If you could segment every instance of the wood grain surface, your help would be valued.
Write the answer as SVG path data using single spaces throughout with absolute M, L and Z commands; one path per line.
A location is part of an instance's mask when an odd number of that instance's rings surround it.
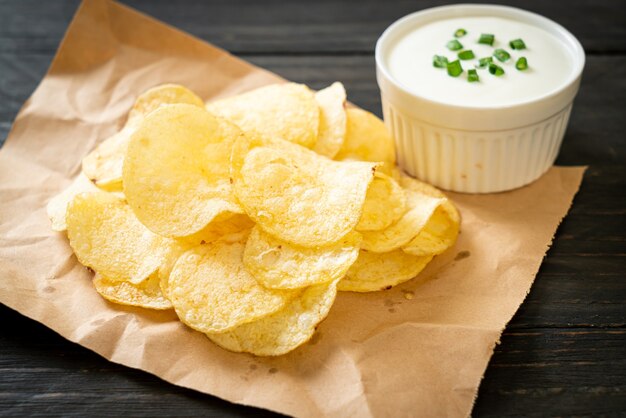
M 561 23 L 579 38 L 588 55 L 581 87 L 557 164 L 590 166 L 569 214 L 560 227 L 529 295 L 505 331 L 485 375 L 473 413 L 477 417 L 534 416 L 626 416 L 626 155 L 626 3 L 611 0 L 552 2 L 541 0 L 499 2 L 535 11 Z M 374 72 L 373 47 L 378 36 L 394 20 L 410 12 L 450 2 L 415 0 L 301 1 L 201 1 L 132 0 L 125 3 L 285 77 L 318 88 L 337 80 L 343 81 L 353 102 L 380 115 L 380 100 Z M 214 397 L 175 387 L 143 372 L 115 365 L 11 310 L 0 305 L 0 416 L 201 416 L 218 417 L 277 416 L 267 411 L 230 404 Z M 75 0 L 38 1 L 32 0 L 0 0 L 0 145 L 7 136 L 16 113 L 43 76 L 79 2 Z

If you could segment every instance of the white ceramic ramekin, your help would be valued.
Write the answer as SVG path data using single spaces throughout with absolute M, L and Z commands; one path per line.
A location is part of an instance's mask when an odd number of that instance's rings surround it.
M 376 46 L 377 79 L 381 92 L 384 119 L 395 140 L 399 165 L 411 175 L 444 189 L 461 192 L 484 193 L 510 190 L 530 183 L 546 172 L 555 161 L 566 129 L 574 98 L 578 90 L 585 59 L 584 51 L 576 38 L 562 26 L 540 15 L 514 8 L 502 6 L 461 4 L 428 9 L 408 15 L 392 24 L 380 37 Z M 488 16 L 509 18 L 542 28 L 560 39 L 575 57 L 572 70 L 559 88 L 533 100 L 501 107 L 480 107 L 458 106 L 437 102 L 411 93 L 391 76 L 386 63 L 386 53 L 399 37 L 422 25 L 447 17 Z

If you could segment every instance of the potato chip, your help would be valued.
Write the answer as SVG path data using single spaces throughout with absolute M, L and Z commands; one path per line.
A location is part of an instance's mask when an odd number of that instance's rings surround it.
M 255 224 L 247 215 L 243 214 L 225 213 L 217 217 L 202 230 L 194 234 L 179 239 L 187 243 L 196 245 L 208 243 L 215 241 L 226 235 L 232 234 L 252 229 Z
M 408 254 L 399 249 L 386 253 L 377 253 L 361 250 L 357 260 L 348 271 L 347 275 L 338 283 L 338 290 L 344 291 L 365 292 L 385 290 L 411 279 L 424 269 L 428 263 L 432 260 L 433 256 L 427 256 L 421 257 Z
M 453 246 L 457 239 L 460 227 L 460 216 L 458 211 L 449 199 L 440 191 L 432 186 L 407 176 L 402 176 L 400 181 L 403 186 L 409 189 L 427 194 L 431 196 L 445 198 L 440 207 L 438 207 L 423 229 L 419 234 L 403 247 L 403 250 L 408 253 L 419 256 L 423 256 L 431 254 L 436 255 L 441 254 L 449 248 Z
M 114 303 L 151 309 L 162 310 L 171 309 L 173 304 L 165 297 L 161 290 L 159 282 L 159 276 L 154 274 L 144 281 L 138 284 L 134 284 L 127 281 L 122 281 L 110 280 L 97 273 L 93 279 L 93 283 L 97 292 L 106 299 Z
M 201 332 L 223 332 L 242 324 L 253 321 L 276 312 L 284 307 L 295 294 L 293 291 L 268 289 L 260 285 L 245 269 L 242 260 L 246 235 L 238 234 L 231 237 L 227 236 L 216 242 L 196 247 L 183 254 L 176 263 L 167 281 L 165 292 L 169 297 L 180 319 L 189 326 Z
M 169 300 L 168 287 L 168 283 L 171 272 L 179 258 L 186 252 L 197 246 L 197 245 L 187 242 L 181 240 L 173 239 L 170 245 L 165 253 L 162 261 L 157 271 L 160 287 L 164 296 Z
M 242 211 L 233 196 L 229 176 L 229 158 L 233 142 L 242 133 L 236 126 L 212 115 L 202 108 L 185 104 L 176 104 L 159 108 L 146 117 L 129 142 L 123 170 L 124 189 L 128 202 L 140 221 L 155 233 L 173 238 L 188 236 L 200 231 L 219 216 L 228 213 L 238 213 Z
M 384 165 L 379 170 L 389 175 L 395 164 L 395 150 L 393 140 L 385 126 L 382 120 L 371 113 L 361 109 L 355 108 L 349 108 L 347 111 L 347 129 L 345 139 L 342 147 L 335 157 L 336 160 L 354 160 L 378 162 L 384 162 Z
M 121 199 L 103 191 L 92 193 L 83 193 L 75 197 L 68 207 L 66 219 L 69 242 L 81 264 L 91 268 L 110 280 L 129 281 L 134 284 L 140 283 L 157 271 L 170 245 L 170 240 L 154 234 L 139 222 L 128 205 Z
M 336 82 L 330 86 L 315 93 L 315 98 L 319 106 L 320 111 L 319 130 L 317 141 L 313 150 L 319 154 L 332 158 L 338 153 L 343 144 L 346 133 L 347 125 L 347 119 L 345 107 L 346 97 L 346 93 L 342 83 Z
M 204 101 L 190 90 L 183 86 L 175 84 L 164 84 L 152 88 L 146 91 L 139 96 L 129 113 L 127 124 L 137 126 L 153 111 L 164 105 L 179 104 L 187 104 L 199 107 L 204 107 Z
M 430 254 L 435 255 L 441 254 L 449 248 L 453 246 L 457 238 L 459 230 L 459 225 L 453 222 L 441 205 L 435 212 L 422 231 L 414 238 L 402 248 L 406 253 L 421 256 Z
M 46 208 L 49 219 L 50 218 L 52 225 L 52 229 L 56 231 L 65 231 L 67 227 L 66 222 L 66 214 L 68 205 L 74 198 L 78 194 L 86 192 L 96 192 L 100 190 L 81 172 L 68 187 L 49 201 Z
M 400 185 L 392 178 L 382 173 L 377 172 L 368 189 L 363 209 L 363 212 L 356 229 L 360 231 L 372 231 L 385 229 L 402 217 L 406 210 L 406 194 Z
M 165 294 L 167 288 L 167 281 L 172 270 L 176 262 L 181 255 L 195 246 L 216 241 L 227 235 L 248 231 L 255 225 L 246 215 L 238 214 L 234 214 L 221 221 L 213 221 L 203 230 L 193 235 L 179 239 L 172 240 L 172 244 L 166 255 L 164 260 L 159 269 L 159 275 L 162 288 Z
M 460 214 L 452 202 L 443 192 L 431 185 L 420 181 L 403 173 L 403 172 L 397 169 L 399 181 L 402 187 L 416 191 L 433 197 L 444 198 L 447 200 L 442 203 L 442 207 L 454 223 L 460 223 Z
M 328 282 L 343 277 L 358 255 L 361 238 L 360 234 L 354 232 L 350 233 L 336 243 L 324 247 L 308 248 L 295 245 L 271 236 L 257 226 L 252 231 L 247 241 L 243 259 L 246 269 L 264 286 L 269 288 L 288 289 L 301 288 L 306 286 Z
M 84 157 L 82 164 L 82 170 L 85 175 L 99 187 L 108 191 L 115 191 L 122 190 L 122 172 L 123 162 L 127 147 L 130 137 L 134 131 L 134 127 L 126 126 L 120 131 L 100 143 L 97 148 Z
M 276 84 L 259 88 L 246 93 L 207 104 L 207 109 L 212 113 L 225 118 L 238 126 L 245 132 L 255 136 L 261 135 L 270 139 L 281 139 L 310 148 L 314 146 L 318 136 L 319 122 L 319 109 L 313 93 L 306 85 L 292 83 Z
M 372 179 L 376 164 L 361 162 L 338 162 L 330 160 L 302 147 L 283 141 L 271 141 L 241 137 L 233 148 L 231 173 L 236 196 L 250 218 L 271 235 L 294 244 L 308 247 L 325 246 L 337 241 L 353 230 L 360 218 L 368 186 Z
M 207 334 L 208 338 L 225 349 L 236 352 L 247 352 L 259 356 L 278 356 L 293 350 L 308 341 L 313 335 L 317 326 L 327 315 L 335 299 L 337 291 L 337 281 L 313 286 L 307 288 L 298 296 L 294 298 L 281 310 L 271 315 L 256 321 L 241 325 L 227 332 L 216 334 Z
M 432 197 L 409 189 L 405 189 L 407 209 L 403 216 L 397 221 L 385 229 L 376 231 L 361 231 L 363 238 L 361 247 L 366 250 L 381 253 L 385 253 L 400 248 L 408 243 L 420 233 L 437 208 L 444 200 L 439 198 Z
M 181 103 L 204 107 L 203 101 L 192 92 L 183 86 L 172 84 L 164 84 L 148 90 L 139 96 L 131 110 L 126 124 L 122 130 L 105 140 L 93 151 L 84 158 L 82 164 L 82 170 L 97 186 L 110 191 L 122 190 L 122 173 L 123 161 L 130 138 L 141 122 L 148 114 L 162 105 Z

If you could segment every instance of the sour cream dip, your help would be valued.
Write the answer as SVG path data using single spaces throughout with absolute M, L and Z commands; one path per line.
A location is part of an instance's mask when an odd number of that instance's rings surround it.
M 387 53 L 386 59 L 391 76 L 410 91 L 430 99 L 446 103 L 477 107 L 489 107 L 519 103 L 538 98 L 563 86 L 574 69 L 573 63 L 574 57 L 565 44 L 545 30 L 526 23 L 506 18 L 470 16 L 438 20 L 415 28 L 396 41 Z M 500 66 L 506 73 L 500 77 L 490 74 L 487 68 L 478 69 L 479 82 L 470 83 L 467 79 L 467 70 L 476 68 L 479 58 L 491 57 L 497 47 L 505 50 L 512 56 L 507 62 L 501 62 L 493 58 L 494 63 Z M 476 59 L 460 61 L 465 72 L 458 77 L 450 77 L 446 70 L 433 67 L 433 55 L 445 56 L 450 62 L 458 59 L 457 53 L 463 50 L 472 50 Z M 477 42 L 481 34 L 495 34 L 495 40 L 492 46 Z M 446 46 L 446 42 L 456 39 L 464 46 L 460 51 L 450 51 Z M 523 39 L 526 49 L 516 50 L 510 48 L 509 41 Z M 529 67 L 522 71 L 516 69 L 515 64 L 520 57 L 526 57 Z M 463 37 L 455 38 L 454 33 L 461 28 L 467 32 Z
M 492 5 L 459 4 L 427 9 L 408 15 L 392 24 L 381 36 L 376 45 L 376 72 L 385 122 L 395 141 L 398 164 L 408 173 L 422 180 L 448 190 L 472 193 L 486 193 L 510 190 L 530 183 L 547 171 L 554 163 L 566 130 L 574 99 L 577 94 L 585 61 L 585 54 L 578 40 L 561 25 L 542 16 L 516 8 Z M 492 44 L 484 43 L 478 41 L 484 33 L 495 36 Z M 491 57 L 491 63 L 481 67 L 479 59 Z M 510 42 L 520 39 L 524 42 L 511 47 Z

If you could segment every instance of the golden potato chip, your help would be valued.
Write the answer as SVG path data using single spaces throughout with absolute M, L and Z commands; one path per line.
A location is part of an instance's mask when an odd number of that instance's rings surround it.
M 276 84 L 259 88 L 243 94 L 213 102 L 207 103 L 207 110 L 230 121 L 238 126 L 245 132 L 256 136 L 260 135 L 272 139 L 281 139 L 310 148 L 314 146 L 318 136 L 319 122 L 319 109 L 313 93 L 306 85 L 292 83 Z
M 175 263 L 181 255 L 195 246 L 216 241 L 227 235 L 248 231 L 255 225 L 246 215 L 239 214 L 235 214 L 221 221 L 213 221 L 203 230 L 193 235 L 179 239 L 173 239 L 172 244 L 166 255 L 164 260 L 159 269 L 159 275 L 163 291 L 167 291 L 167 281 Z
M 199 107 L 204 107 L 204 101 L 190 90 L 183 86 L 175 84 L 161 84 L 146 91 L 139 96 L 129 113 L 127 124 L 138 126 L 151 112 L 164 105 L 179 104 L 187 104 Z
M 144 281 L 138 284 L 134 284 L 127 281 L 122 281 L 110 280 L 97 273 L 93 279 L 93 283 L 97 292 L 106 299 L 114 303 L 158 310 L 172 309 L 171 302 L 165 297 L 161 290 L 159 282 L 159 276 L 154 274 Z
M 431 185 L 418 180 L 405 174 L 401 171 L 397 169 L 399 181 L 402 187 L 416 191 L 433 197 L 444 198 L 447 200 L 442 203 L 442 208 L 447 212 L 452 221 L 456 223 L 460 223 L 460 214 L 452 202 L 443 192 Z
M 82 164 L 82 170 L 97 186 L 110 191 L 122 190 L 122 173 L 123 161 L 130 138 L 141 122 L 148 114 L 162 105 L 181 103 L 204 107 L 203 101 L 192 92 L 183 86 L 172 84 L 165 84 L 150 89 L 139 96 L 131 110 L 126 124 L 122 130 L 105 140 L 93 151 L 84 158 Z
M 405 189 L 407 209 L 400 219 L 385 229 L 376 231 L 361 231 L 363 238 L 361 246 L 363 249 L 374 252 L 385 253 L 400 248 L 408 243 L 420 233 L 437 208 L 444 200 L 439 198 L 432 197 L 409 189 Z
M 128 146 L 123 172 L 124 191 L 129 204 L 141 222 L 155 233 L 173 238 L 188 236 L 200 231 L 216 218 L 226 213 L 242 213 L 234 198 L 229 177 L 229 158 L 233 142 L 242 133 L 236 126 L 212 115 L 202 108 L 185 104 L 174 104 L 157 109 L 148 115 L 133 136 Z
M 317 141 L 313 150 L 319 154 L 332 158 L 338 153 L 343 144 L 346 133 L 347 125 L 347 119 L 345 107 L 346 97 L 346 93 L 342 83 L 336 82 L 330 86 L 315 93 L 315 98 L 319 106 L 320 111 L 319 130 Z
M 49 201 L 46 208 L 49 219 L 50 218 L 52 225 L 52 229 L 56 231 L 65 231 L 67 227 L 66 222 L 66 214 L 68 205 L 74 198 L 78 194 L 86 192 L 96 192 L 100 190 L 81 172 L 68 187 Z
M 403 251 L 410 254 L 421 256 L 430 254 L 437 255 L 442 253 L 455 244 L 458 235 L 459 229 L 458 223 L 454 223 L 442 206 L 439 207 L 420 233 L 408 243 L 402 247 Z
M 170 244 L 170 240 L 154 234 L 139 222 L 128 205 L 121 199 L 109 193 L 100 191 L 93 193 L 78 194 L 69 205 L 66 218 L 69 242 L 81 264 L 91 268 L 110 280 L 127 281 L 137 284 L 151 276 L 159 267 Z
M 338 290 L 344 291 L 365 292 L 385 290 L 411 279 L 424 269 L 428 263 L 432 260 L 433 256 L 427 256 L 421 257 L 408 254 L 399 249 L 386 253 L 376 253 L 363 250 L 361 251 L 357 260 L 348 271 L 347 275 L 338 283 Z
M 360 231 L 372 231 L 385 229 L 402 217 L 406 210 L 406 194 L 400 185 L 392 178 L 382 173 L 377 172 L 368 189 L 363 209 L 363 212 L 356 229 Z
M 250 230 L 255 224 L 247 215 L 242 214 L 225 213 L 217 217 L 202 230 L 192 235 L 179 239 L 185 242 L 196 245 L 203 244 L 215 241 L 226 235 L 233 234 L 247 230 Z
M 308 248 L 295 245 L 271 236 L 257 226 L 252 231 L 246 244 L 243 261 L 246 268 L 262 285 L 269 288 L 288 289 L 301 288 L 306 286 L 328 282 L 343 277 L 358 255 L 361 236 L 355 232 L 350 233 L 336 243 L 323 247 Z
M 161 290 L 164 296 L 169 300 L 168 288 L 168 282 L 170 274 L 179 258 L 186 252 L 197 246 L 196 244 L 191 243 L 176 239 L 172 239 L 170 244 L 157 271 L 157 277 L 158 275 Z
M 280 311 L 256 321 L 241 325 L 225 333 L 207 333 L 208 338 L 225 349 L 236 352 L 247 352 L 259 356 L 278 356 L 293 350 L 308 341 L 313 335 L 317 326 L 327 315 L 335 299 L 337 291 L 337 281 L 313 286 L 307 288 L 298 296 L 294 298 Z
M 181 321 L 200 332 L 222 332 L 271 314 L 283 308 L 295 294 L 291 291 L 267 289 L 260 285 L 255 278 L 246 271 L 242 260 L 246 236 L 242 234 L 237 234 L 212 243 L 196 247 L 183 254 L 176 263 L 167 280 L 165 293 L 170 299 Z
M 382 120 L 371 113 L 361 109 L 355 108 L 349 108 L 347 111 L 347 127 L 345 139 L 342 147 L 335 157 L 336 160 L 354 160 L 378 162 L 384 162 L 384 164 L 379 170 L 389 175 L 395 164 L 395 150 L 393 140 L 385 126 Z
M 337 241 L 353 230 L 360 218 L 368 186 L 372 179 L 376 164 L 363 162 L 338 162 L 330 160 L 302 147 L 283 141 L 272 141 L 242 137 L 235 143 L 231 161 L 231 174 L 234 180 L 234 188 L 236 196 L 250 218 L 269 234 L 286 241 L 306 247 L 324 246 Z
M 122 170 L 123 162 L 127 147 L 130 137 L 134 131 L 134 127 L 126 126 L 120 131 L 105 140 L 101 143 L 82 160 L 82 172 L 99 187 L 108 191 L 115 191 L 122 190 Z
M 454 245 L 458 236 L 460 227 L 460 216 L 458 211 L 451 201 L 440 191 L 432 186 L 407 176 L 402 176 L 400 181 L 403 186 L 411 190 L 417 191 L 432 196 L 439 197 L 444 199 L 440 207 L 438 207 L 423 229 L 419 234 L 403 247 L 403 250 L 408 253 L 419 256 L 431 255 L 437 255 L 442 253 Z

